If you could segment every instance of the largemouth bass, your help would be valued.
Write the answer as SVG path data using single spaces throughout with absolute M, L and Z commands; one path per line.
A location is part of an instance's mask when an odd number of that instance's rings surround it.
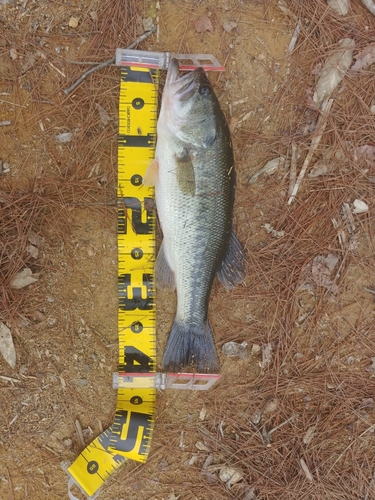
M 208 302 L 215 275 L 229 289 L 243 281 L 245 274 L 245 257 L 243 249 L 232 229 L 232 218 L 235 179 L 233 153 L 229 130 L 227 123 L 211 84 L 202 67 L 180 77 L 178 61 L 174 58 L 169 65 L 157 127 L 157 142 L 154 160 L 146 172 L 144 180 L 144 185 L 155 185 L 156 206 L 163 234 L 163 239 L 155 265 L 156 287 L 164 289 L 177 289 L 177 312 L 169 337 L 162 362 L 164 370 L 176 372 L 187 366 L 202 372 L 217 372 L 218 360 L 211 329 L 208 320 Z

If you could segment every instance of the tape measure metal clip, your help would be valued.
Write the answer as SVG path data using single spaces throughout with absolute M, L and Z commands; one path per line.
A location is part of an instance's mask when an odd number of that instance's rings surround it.
M 117 372 L 113 374 L 113 386 L 115 389 L 124 388 L 132 389 L 139 388 L 153 388 L 161 390 L 169 389 L 190 390 L 199 390 L 201 391 L 210 389 L 221 376 L 218 374 L 182 373 L 131 373 Z

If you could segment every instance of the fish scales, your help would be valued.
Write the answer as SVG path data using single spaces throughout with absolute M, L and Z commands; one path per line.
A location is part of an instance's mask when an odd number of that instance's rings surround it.
M 224 285 L 230 288 L 242 281 L 245 275 L 245 258 L 243 250 L 232 230 L 232 217 L 235 175 L 233 165 L 233 152 L 228 126 L 212 87 L 203 70 L 199 69 L 180 78 L 177 60 L 172 60 L 167 77 L 158 124 L 158 135 L 155 158 L 145 176 L 144 183 L 154 184 L 158 215 L 163 233 L 163 240 L 155 267 L 156 283 L 159 288 L 177 288 L 177 310 L 163 359 L 163 369 L 175 372 L 189 366 L 199 371 L 218 371 L 218 361 L 210 326 L 207 319 L 209 297 L 216 272 Z

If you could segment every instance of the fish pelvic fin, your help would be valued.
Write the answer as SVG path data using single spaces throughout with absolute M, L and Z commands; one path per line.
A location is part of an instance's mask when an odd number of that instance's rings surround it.
M 212 331 L 207 321 L 203 327 L 198 327 L 184 324 L 175 319 L 174 323 L 172 327 L 162 361 L 163 370 L 174 373 L 179 372 L 188 367 L 202 373 L 217 373 L 219 368 L 219 364 L 213 339 Z
M 146 186 L 155 186 L 158 180 L 159 172 L 159 163 L 157 159 L 154 159 L 148 167 L 143 178 L 143 185 Z
M 231 289 L 240 284 L 245 278 L 247 270 L 247 265 L 244 250 L 232 228 L 227 252 L 217 273 L 218 278 L 225 288 Z
M 161 290 L 174 290 L 176 287 L 175 280 L 175 276 L 168 263 L 165 255 L 164 246 L 164 240 L 160 247 L 156 261 L 154 270 L 155 274 L 155 279 L 156 287 Z

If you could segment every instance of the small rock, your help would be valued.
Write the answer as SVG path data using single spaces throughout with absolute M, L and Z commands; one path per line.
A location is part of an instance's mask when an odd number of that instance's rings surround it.
M 79 18 L 72 16 L 69 20 L 68 25 L 69 27 L 74 29 L 78 27 L 79 23 Z
M 243 359 L 248 359 L 247 348 L 247 342 L 245 341 L 241 343 L 242 344 L 235 342 L 228 342 L 223 345 L 222 348 L 223 353 L 227 355 L 229 357 L 239 357 Z
M 65 143 L 70 142 L 71 138 L 72 140 L 73 134 L 70 132 L 64 132 L 66 133 L 61 133 L 56 135 L 55 137 L 57 141 L 61 143 Z
M 7 162 L 1 162 L 0 160 L 1 165 L 0 166 L 1 167 L 0 170 L 1 174 L 4 174 L 9 172 L 10 170 L 10 164 Z
M 150 31 L 154 26 L 153 20 L 150 16 L 142 20 L 142 24 L 143 24 L 144 31 Z
M 18 57 L 18 53 L 16 49 L 15 48 L 11 48 L 9 51 L 10 58 L 13 60 L 16 60 Z
M 261 346 L 257 344 L 253 344 L 251 349 L 251 353 L 252 355 L 256 355 L 260 353 L 262 348 L 261 347 Z
M 72 439 L 68 438 L 67 438 L 63 440 L 63 443 L 66 448 L 68 448 L 72 447 Z
M 203 421 L 205 419 L 206 413 L 206 409 L 203 407 L 200 412 L 199 419 L 199 420 Z
M 75 379 L 76 384 L 80 386 L 87 386 L 88 384 L 88 383 L 87 379 L 82 378 L 80 379 Z
M 88 246 L 86 250 L 87 250 L 87 253 L 89 257 L 92 257 L 94 254 L 95 253 L 93 248 L 92 246 Z
M 14 369 L 16 365 L 16 353 L 13 342 L 11 331 L 4 323 L 0 322 L 0 352 L 7 363 Z
M 94 22 L 98 21 L 98 15 L 96 11 L 92 11 L 91 13 L 90 11 L 90 16 L 93 22 L 94 20 Z

